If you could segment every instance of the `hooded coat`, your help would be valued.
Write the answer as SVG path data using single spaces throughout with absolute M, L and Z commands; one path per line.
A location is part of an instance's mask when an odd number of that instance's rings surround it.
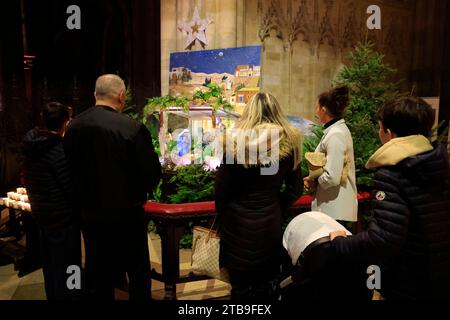
M 373 209 L 373 219 L 368 230 L 347 238 L 338 237 L 333 241 L 333 245 L 338 254 L 353 260 L 364 261 L 366 269 L 371 263 L 380 266 L 381 274 L 381 292 L 386 299 L 450 299 L 450 182 L 448 153 L 443 145 L 432 146 L 424 136 L 418 135 L 393 139 L 380 148 L 368 162 L 367 167 L 379 169 L 375 174 L 372 205 Z
M 23 143 L 24 162 L 23 167 L 24 180 L 31 205 L 33 214 L 40 226 L 50 229 L 68 226 L 72 224 L 75 220 L 75 216 L 73 207 L 73 191 L 70 168 L 64 152 L 62 141 L 62 137 L 54 133 L 33 129 L 26 134 Z
M 279 142 L 279 155 L 278 170 L 272 175 L 261 174 L 264 165 L 260 163 L 255 165 L 243 164 L 222 164 L 216 176 L 215 195 L 216 208 L 220 223 L 221 244 L 220 255 L 220 265 L 236 272 L 245 273 L 253 273 L 257 276 L 262 274 L 273 277 L 273 271 L 279 266 L 281 253 L 283 212 L 291 206 L 293 202 L 301 196 L 303 189 L 300 165 L 294 170 L 293 148 L 281 134 Z M 246 145 L 247 153 L 249 146 L 256 146 L 260 141 L 250 139 Z M 284 191 L 280 191 L 284 182 L 285 186 Z

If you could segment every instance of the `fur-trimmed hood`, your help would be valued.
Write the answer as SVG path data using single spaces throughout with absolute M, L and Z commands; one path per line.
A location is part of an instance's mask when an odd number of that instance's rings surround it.
M 255 166 L 267 166 L 277 162 L 293 154 L 294 147 L 297 147 L 299 159 L 297 161 L 298 164 L 301 159 L 301 147 L 302 145 L 300 132 L 296 138 L 296 146 L 289 141 L 285 131 L 280 125 L 266 123 L 256 126 L 253 130 L 247 131 L 240 129 L 227 130 L 222 137 L 224 156 L 228 159 L 234 159 L 235 163 L 242 164 L 246 167 Z

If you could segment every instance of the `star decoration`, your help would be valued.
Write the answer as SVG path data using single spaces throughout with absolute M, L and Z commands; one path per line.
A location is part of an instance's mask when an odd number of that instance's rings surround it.
M 209 18 L 201 19 L 199 13 L 198 8 L 196 5 L 192 19 L 190 22 L 183 22 L 178 25 L 179 30 L 187 33 L 186 45 L 186 49 L 190 49 L 194 44 L 197 39 L 201 43 L 203 47 L 208 44 L 208 40 L 207 40 L 205 31 L 208 26 L 213 21 Z

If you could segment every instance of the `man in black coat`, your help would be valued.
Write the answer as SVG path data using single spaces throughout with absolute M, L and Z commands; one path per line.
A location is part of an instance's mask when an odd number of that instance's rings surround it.
M 64 139 L 64 146 L 68 157 L 73 167 L 76 185 L 77 203 L 81 211 L 81 215 L 86 254 L 86 270 L 88 291 L 94 299 L 114 299 L 114 283 L 116 275 L 124 272 L 128 274 L 130 299 L 151 300 L 151 283 L 147 233 L 147 221 L 144 214 L 143 205 L 161 179 L 161 168 L 158 157 L 154 150 L 149 132 L 145 126 L 121 114 L 124 107 L 126 87 L 122 79 L 114 75 L 105 75 L 98 78 L 95 90 L 96 106 L 86 111 L 73 120 Z
M 64 153 L 62 137 L 69 120 L 69 108 L 59 103 L 49 103 L 44 109 L 42 114 L 46 130 L 34 129 L 27 133 L 24 140 L 24 154 L 23 175 L 32 209 L 32 214 L 37 222 L 40 236 L 42 262 L 47 300 L 69 300 L 79 297 L 79 291 L 75 289 L 70 290 L 67 285 L 69 275 L 67 271 L 70 266 L 81 268 L 81 235 L 79 218 L 74 209 L 73 200 L 73 186 L 69 164 Z M 27 232 L 27 250 L 29 250 L 31 238 Z
M 401 300 L 432 299 L 450 299 L 450 181 L 448 152 L 441 143 L 433 146 L 427 138 L 434 122 L 434 113 L 430 106 L 421 99 L 408 97 L 399 99 L 382 107 L 379 113 L 380 139 L 384 145 L 372 156 L 366 167 L 377 169 L 374 179 L 374 187 L 372 204 L 374 212 L 373 221 L 367 231 L 346 238 L 339 232 L 330 233 L 333 246 L 340 257 L 365 263 L 365 268 L 372 264 L 380 267 L 381 292 L 384 298 Z

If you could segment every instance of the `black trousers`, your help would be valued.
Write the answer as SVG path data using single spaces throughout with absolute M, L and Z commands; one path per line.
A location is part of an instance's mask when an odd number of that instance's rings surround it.
M 77 223 L 69 226 L 52 229 L 47 229 L 44 227 L 40 227 L 40 238 L 41 256 L 47 300 L 76 300 L 81 298 L 81 289 L 69 289 L 67 285 L 67 279 L 75 273 L 67 273 L 68 266 L 78 266 L 81 272 L 81 229 Z
M 346 263 L 337 257 L 331 242 L 327 242 L 314 247 L 298 259 L 296 266 L 292 270 L 292 276 L 294 283 L 281 291 L 282 300 L 291 302 L 306 301 L 358 300 L 365 301 L 370 300 L 371 292 L 367 289 L 365 280 L 367 276 L 363 267 L 358 264 Z
M 262 301 L 269 302 L 275 302 L 278 297 L 278 292 L 277 288 L 279 267 L 275 266 L 265 270 L 248 272 L 239 271 L 231 269 L 228 269 L 231 287 L 231 300 L 238 302 L 258 302 Z
M 26 237 L 26 245 L 24 257 L 19 268 L 20 270 L 20 276 L 25 275 L 38 269 L 42 266 L 41 258 L 42 258 L 40 242 L 41 235 L 40 232 L 40 228 L 34 217 L 28 212 L 22 212 L 22 224 Z
M 129 288 L 129 296 L 130 300 L 151 301 L 151 275 L 147 231 L 147 224 L 143 222 L 137 223 L 107 224 L 102 224 L 84 223 L 83 228 L 83 232 L 85 244 L 86 272 L 86 282 L 88 299 L 99 300 L 114 300 L 114 288 L 117 287 L 117 279 L 126 274 L 128 276 Z

